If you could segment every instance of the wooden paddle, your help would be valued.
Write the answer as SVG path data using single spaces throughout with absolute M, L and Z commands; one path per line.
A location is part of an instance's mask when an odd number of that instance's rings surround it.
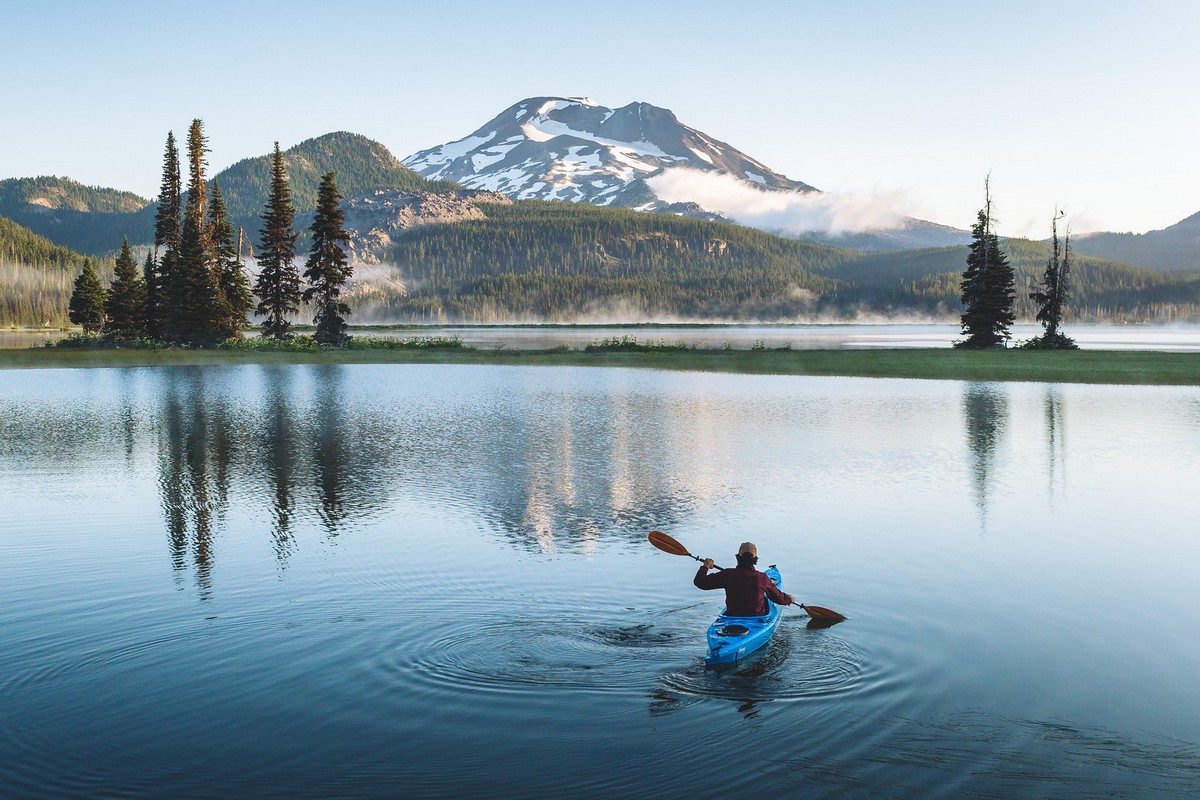
M 698 561 L 702 562 L 706 559 L 701 558 L 690 553 L 686 547 L 672 537 L 658 530 L 653 530 L 649 532 L 648 539 L 653 546 L 665 552 L 675 555 L 690 557 Z M 725 568 L 714 565 L 715 569 L 722 570 Z
M 672 537 L 658 530 L 651 530 L 648 536 L 649 542 L 658 549 L 671 554 L 689 557 L 701 562 L 705 560 L 690 553 L 685 546 Z M 845 616 L 833 610 L 820 606 L 801 604 L 796 604 L 800 608 L 806 611 L 814 621 L 833 623 L 845 620 Z M 720 566 L 715 569 L 722 569 Z

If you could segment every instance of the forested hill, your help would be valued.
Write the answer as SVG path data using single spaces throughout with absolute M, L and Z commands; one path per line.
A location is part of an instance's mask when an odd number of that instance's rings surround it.
M 69 249 L 58 245 L 9 219 L 0 216 L 0 263 L 8 265 L 19 265 L 43 269 L 76 270 L 81 268 L 84 256 Z
M 155 204 L 133 193 L 83 185 L 65 178 L 46 177 L 0 180 L 0 214 L 61 245 L 91 255 L 113 254 L 125 236 L 135 245 L 153 242 Z M 325 172 L 335 171 L 339 191 L 345 198 L 385 189 L 457 190 L 458 185 L 448 182 L 429 182 L 404 166 L 382 144 L 353 133 L 337 132 L 310 139 L 284 151 L 293 203 L 299 213 L 315 210 L 318 183 Z M 267 196 L 270 157 L 265 155 L 240 161 L 216 175 L 234 225 L 245 228 L 252 243 L 257 244 L 260 218 Z M 162 153 L 147 153 L 147 159 L 157 161 Z
M 64 177 L 41 176 L 34 178 L 14 178 L 0 181 L 0 208 L 10 208 L 25 204 L 48 210 L 70 210 L 82 212 L 113 213 L 133 213 L 145 207 L 149 201 L 131 192 L 95 186 L 87 186 Z
M 555 321 L 625 321 L 668 318 L 743 321 L 783 321 L 868 315 L 957 319 L 966 246 L 881 253 L 867 253 L 794 241 L 740 226 L 667 215 L 540 201 L 519 201 L 513 204 L 479 203 L 487 218 L 416 228 L 379 256 L 405 284 L 408 294 L 360 285 L 358 301 L 369 308 L 358 319 L 484 322 L 541 319 Z M 1076 254 L 1069 305 L 1071 316 L 1092 319 L 1194 319 L 1200 311 L 1200 279 L 1195 275 L 1165 275 Z M 1033 309 L 1027 294 L 1040 278 L 1050 251 L 1046 243 L 1006 239 L 1004 246 L 1017 272 L 1017 312 L 1024 319 L 1032 319 Z
M 122 236 L 127 236 L 134 243 L 149 241 L 153 236 L 153 207 L 148 200 L 133 193 L 109 188 L 87 186 L 63 177 L 44 176 L 35 178 L 16 178 L 0 181 L 0 216 L 5 217 L 58 244 L 83 253 L 98 254 L 114 251 L 120 246 Z
M 84 256 L 60 246 L 4 217 L 0 217 L 0 326 L 61 325 L 67 323 L 67 305 L 72 284 L 84 261 Z M 107 274 L 107 264 L 99 265 L 103 274 Z
M 347 132 L 335 132 L 301 142 L 283 152 L 293 204 L 299 213 L 315 210 L 320 179 L 327 172 L 334 172 L 339 193 L 347 198 L 388 189 L 439 191 L 451 191 L 461 188 L 456 184 L 444 181 L 430 182 L 406 167 L 382 144 L 364 136 Z M 261 215 L 268 195 L 270 176 L 270 155 L 265 155 L 239 161 L 216 175 L 234 225 L 244 227 L 252 240 L 257 243 Z
M 772 319 L 805 313 L 834 282 L 813 273 L 816 267 L 828 268 L 858 256 L 855 252 L 789 240 L 746 227 L 687 218 L 573 204 L 529 200 L 512 204 L 482 203 L 486 218 L 415 229 L 379 257 L 402 275 L 410 294 L 376 300 L 378 316 L 473 321 L 536 319 L 568 321 L 586 318 L 613 320 L 671 316 L 723 319 Z
M 884 313 L 911 313 L 949 318 L 960 313 L 960 284 L 968 250 L 965 246 L 867 254 L 850 261 L 816 271 L 838 283 L 835 295 L 829 298 L 832 304 L 843 309 L 859 308 Z M 1200 273 L 1163 273 L 1073 252 L 1067 306 L 1069 319 L 1142 321 L 1149 320 L 1196 319 L 1200 312 Z M 1016 310 L 1019 319 L 1031 320 L 1035 310 L 1029 294 L 1041 279 L 1050 253 L 1050 243 L 1008 238 L 1000 244 L 1015 272 Z
M 1200 212 L 1164 229 L 1151 231 L 1144 234 L 1122 233 L 1098 233 L 1081 236 L 1072 241 L 1077 251 L 1125 262 L 1153 270 L 1200 270 Z

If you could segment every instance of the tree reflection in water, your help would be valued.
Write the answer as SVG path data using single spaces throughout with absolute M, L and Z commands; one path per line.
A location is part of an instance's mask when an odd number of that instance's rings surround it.
M 272 504 L 272 534 L 276 556 L 282 566 L 293 552 L 291 525 L 293 512 L 294 456 L 296 431 L 291 406 L 292 370 L 285 366 L 272 365 L 263 367 L 267 394 L 266 418 L 262 427 L 262 453 Z
M 438 390 L 412 383 L 409 373 L 376 370 L 364 384 L 364 374 L 344 365 L 291 366 L 267 365 L 237 368 L 167 368 L 155 373 L 150 403 L 158 407 L 158 486 L 173 567 L 180 582 L 191 569 L 202 597 L 212 596 L 213 538 L 221 532 L 231 506 L 241 506 L 236 515 L 238 532 L 265 517 L 278 567 L 284 567 L 311 530 L 331 539 L 390 507 L 398 495 L 421 506 L 468 511 L 516 547 L 540 552 L 589 551 L 603 540 L 622 539 L 640 550 L 649 527 L 681 527 L 695 510 L 698 492 L 721 492 L 723 468 L 701 460 L 694 442 L 696 409 L 658 397 L 641 395 L 617 398 L 571 389 L 534 394 L 530 401 L 482 401 L 468 390 L 469 403 L 459 404 L 449 384 Z M 397 537 L 422 534 L 398 528 Z
M 345 468 L 349 461 L 347 442 L 351 433 L 345 419 L 342 366 L 337 365 L 324 365 L 313 368 L 317 382 L 316 400 L 311 414 L 315 431 L 313 439 L 313 454 L 320 505 L 319 514 L 326 532 L 331 536 L 336 535 L 347 513 L 343 497 L 346 481 Z
M 230 453 L 227 415 L 210 413 L 204 368 L 190 367 L 170 371 L 164 389 L 159 445 L 159 487 L 173 565 L 178 577 L 186 570 L 189 560 L 194 567 L 196 583 L 201 597 L 208 600 L 212 591 L 212 552 L 213 518 L 227 503 Z
M 1049 496 L 1053 502 L 1057 479 L 1065 480 L 1065 457 L 1066 447 L 1065 443 L 1063 399 L 1057 386 L 1048 384 L 1045 388 L 1044 401 L 1044 413 L 1047 439 Z
M 965 389 L 963 403 L 966 442 L 971 452 L 972 460 L 971 468 L 974 494 L 982 531 L 987 533 L 987 500 L 989 479 L 993 468 L 997 446 L 1004 434 L 1008 418 L 1008 397 L 1004 390 L 994 384 L 968 383 Z

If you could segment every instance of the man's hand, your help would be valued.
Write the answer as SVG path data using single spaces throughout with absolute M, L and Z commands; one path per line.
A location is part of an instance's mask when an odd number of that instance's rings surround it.
M 792 595 L 785 593 L 784 595 L 785 601 L 784 605 L 790 605 L 794 604 L 794 598 Z
M 714 560 L 711 558 L 706 558 L 703 563 L 704 568 L 707 570 L 712 570 L 714 567 Z

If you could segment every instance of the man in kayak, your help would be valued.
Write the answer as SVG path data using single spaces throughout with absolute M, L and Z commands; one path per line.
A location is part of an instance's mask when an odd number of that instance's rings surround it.
M 791 595 L 781 592 L 765 574 L 755 569 L 757 561 L 757 548 L 752 542 L 745 542 L 740 545 L 737 555 L 737 567 L 708 574 L 714 567 L 714 561 L 710 558 L 705 560 L 695 576 L 694 585 L 703 590 L 724 588 L 726 593 L 726 616 L 760 616 L 768 613 L 766 597 L 780 605 L 790 605 L 795 601 Z

